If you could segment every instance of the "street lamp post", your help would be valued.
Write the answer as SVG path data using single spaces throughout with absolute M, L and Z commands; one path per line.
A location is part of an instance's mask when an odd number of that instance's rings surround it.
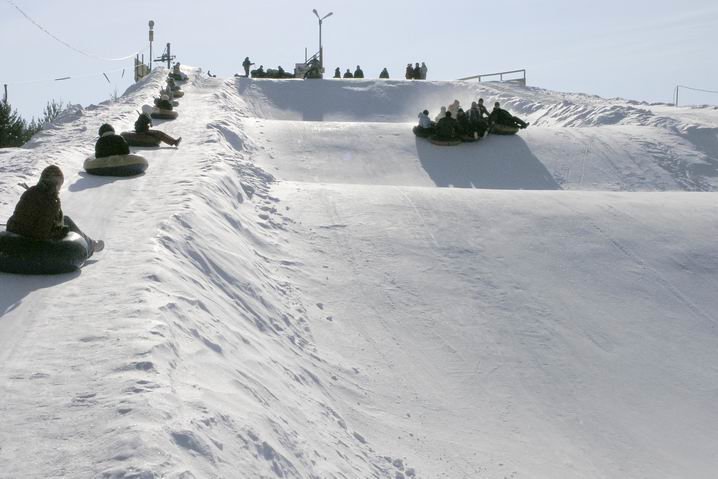
M 319 25 L 319 56 L 320 68 L 322 72 L 324 71 L 323 60 L 322 32 L 322 26 L 323 20 L 334 14 L 331 12 L 326 15 L 322 17 L 319 15 L 316 9 L 312 9 L 313 13 L 315 14 L 318 19 Z
M 151 72 L 151 67 L 153 59 L 152 54 L 152 45 L 154 34 L 153 29 L 154 25 L 154 21 L 150 20 L 148 26 L 149 24 L 149 41 L 150 45 L 149 58 L 149 69 Z

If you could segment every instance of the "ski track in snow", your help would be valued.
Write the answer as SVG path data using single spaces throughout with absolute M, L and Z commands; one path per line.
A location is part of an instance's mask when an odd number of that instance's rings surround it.
M 144 175 L 133 178 L 93 177 L 82 172 L 83 158 L 92 153 L 97 128 L 104 122 L 129 130 L 142 103 L 150 103 L 166 72 L 159 70 L 131 88 L 115 103 L 73 108 L 23 148 L 0 150 L 0 214 L 7 220 L 21 192 L 18 182 L 33 183 L 44 166 L 55 162 L 64 170 L 63 208 L 89 235 L 107 240 L 107 248 L 76 274 L 37 278 L 0 274 L 0 478 L 192 479 L 222 477 L 293 478 L 505 478 L 714 477 L 718 388 L 716 314 L 715 195 L 718 159 L 718 112 L 713 108 L 679 108 L 493 83 L 376 81 L 286 81 L 208 78 L 185 66 L 189 76 L 176 120 L 155 125 L 183 141 L 181 148 L 140 149 L 151 165 Z M 459 99 L 466 107 L 479 96 L 500 102 L 533 125 L 515 137 L 490 137 L 453 148 L 435 147 L 409 133 L 417 112 Z

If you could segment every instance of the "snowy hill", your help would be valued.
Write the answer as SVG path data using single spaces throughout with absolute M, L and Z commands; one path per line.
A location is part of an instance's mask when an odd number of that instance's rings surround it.
M 718 464 L 718 368 L 716 277 L 718 109 L 677 108 L 498 84 L 356 80 L 288 81 L 207 78 L 191 72 L 177 120 L 156 125 L 183 140 L 181 147 L 140 150 L 151 165 L 144 176 L 126 179 L 88 176 L 81 169 L 103 121 L 119 130 L 130 129 L 142 103 L 150 103 L 166 72 L 157 71 L 113 103 L 73 110 L 21 149 L 0 150 L 0 216 L 6 221 L 22 191 L 17 182 L 35 183 L 41 169 L 53 162 L 64 169 L 63 208 L 90 235 L 107 240 L 107 247 L 77 274 L 37 278 L 0 274 L 0 478 L 202 479 L 207 478 L 713 478 Z M 459 99 L 465 106 L 480 96 L 501 103 L 533 124 L 516 137 L 490 137 L 453 148 L 434 147 L 410 134 L 418 112 Z

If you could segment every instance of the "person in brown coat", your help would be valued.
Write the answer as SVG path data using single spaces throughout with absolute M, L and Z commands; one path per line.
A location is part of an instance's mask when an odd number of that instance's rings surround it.
M 64 181 L 64 176 L 59 167 L 52 165 L 44 169 L 37 185 L 28 188 L 22 195 L 12 215 L 8 220 L 6 228 L 8 232 L 37 240 L 61 240 L 71 231 L 76 232 L 84 238 L 88 245 L 88 256 L 104 248 L 104 242 L 91 239 L 80 230 L 71 218 L 63 214 L 59 197 L 59 191 Z

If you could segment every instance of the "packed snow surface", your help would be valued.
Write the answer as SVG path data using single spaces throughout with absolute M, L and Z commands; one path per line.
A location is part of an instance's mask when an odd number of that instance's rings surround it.
M 71 110 L 23 148 L 0 150 L 0 221 L 5 222 L 21 194 L 20 182 L 34 183 L 43 167 L 55 163 L 64 169 L 63 208 L 87 233 L 108 245 L 78 273 L 44 278 L 0 274 L 0 478 L 204 479 L 209 478 L 451 478 L 521 479 L 714 478 L 718 467 L 718 253 L 718 111 L 711 107 L 681 108 L 499 84 L 356 80 L 263 80 L 210 78 L 190 69 L 177 120 L 155 126 L 183 140 L 180 148 L 134 149 L 150 161 L 147 173 L 133 178 L 92 177 L 81 170 L 101 123 L 110 122 L 118 131 L 131 129 L 142 103 L 151 103 L 167 72 L 158 70 L 113 103 Z M 434 146 L 411 135 L 418 111 L 428 107 L 432 115 L 457 98 L 467 107 L 481 95 L 531 122 L 531 127 L 510 138 L 494 136 L 452 148 Z

